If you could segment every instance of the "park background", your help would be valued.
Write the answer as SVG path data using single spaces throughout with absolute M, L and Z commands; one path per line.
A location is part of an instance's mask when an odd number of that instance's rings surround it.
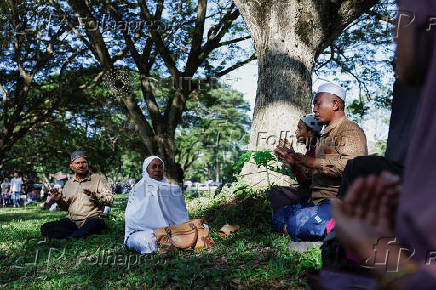
M 214 181 L 216 185 L 228 182 L 226 190 L 204 194 L 195 191 L 186 193 L 191 216 L 206 217 L 214 229 L 226 223 L 236 223 L 242 226 L 241 232 L 228 240 L 213 234 L 221 245 L 206 253 L 187 253 L 166 257 L 154 257 L 128 274 L 125 265 L 106 265 L 96 268 L 90 263 L 75 263 L 74 256 L 93 259 L 103 243 L 108 251 L 125 253 L 121 248 L 126 195 L 117 196 L 107 236 L 91 238 L 86 245 L 77 240 L 67 245 L 68 255 L 56 255 L 58 263 L 47 262 L 50 248 L 63 249 L 63 243 L 39 244 L 39 225 L 63 214 L 41 212 L 38 208 L 2 209 L 0 219 L 2 223 L 1 246 L 1 283 L 5 286 L 63 287 L 86 286 L 104 287 L 127 285 L 169 287 L 179 285 L 190 287 L 200 278 L 200 286 L 208 285 L 241 287 L 251 285 L 304 286 L 306 270 L 320 267 L 319 251 L 315 248 L 302 256 L 287 249 L 287 238 L 269 233 L 271 211 L 264 191 L 251 189 L 237 175 L 241 169 L 240 159 L 248 149 L 253 149 L 251 136 L 253 121 L 267 123 L 268 119 L 258 121 L 256 99 L 267 99 L 268 90 L 258 84 L 270 83 L 272 88 L 280 87 L 275 78 L 287 83 L 293 93 L 281 88 L 270 99 L 288 100 L 293 109 L 284 113 L 298 119 L 303 113 L 309 113 L 311 99 L 319 84 L 330 80 L 348 89 L 346 114 L 365 129 L 371 154 L 383 155 L 385 150 L 394 78 L 393 67 L 396 6 L 395 1 L 320 1 L 326 6 L 315 7 L 308 1 L 233 1 L 89 1 L 0 1 L 1 36 L 0 79 L 2 98 L 0 102 L 0 175 L 7 178 L 15 169 L 34 183 L 50 183 L 50 173 L 68 173 L 69 157 L 73 150 L 86 150 L 91 165 L 113 183 L 142 178 L 142 162 L 148 155 L 156 154 L 165 159 L 169 180 L 178 181 L 180 167 L 184 172 L 184 181 L 204 183 Z M 253 20 L 248 29 L 245 22 L 258 14 L 257 24 L 273 39 L 285 35 L 286 25 L 303 32 L 283 40 L 283 47 L 308 47 L 305 27 L 313 27 L 312 40 L 318 44 L 311 56 L 315 61 L 306 75 L 285 61 L 282 66 L 290 65 L 291 77 L 283 73 L 279 63 L 272 66 L 273 81 L 258 67 L 260 55 L 263 69 L 268 49 L 260 45 L 263 33 L 254 34 Z M 293 21 L 279 23 L 281 5 L 299 6 L 287 14 Z M 280 129 L 294 132 L 297 123 L 285 120 Z M 322 15 L 333 23 L 313 18 L 315 8 L 324 9 Z M 34 258 L 39 246 L 42 258 L 32 265 L 30 257 Z M 166 261 L 173 266 L 160 268 L 159 261 Z M 280 45 L 271 40 L 273 46 L 280 52 Z M 145 278 L 140 272 L 154 273 Z M 259 44 L 256 48 L 252 36 Z

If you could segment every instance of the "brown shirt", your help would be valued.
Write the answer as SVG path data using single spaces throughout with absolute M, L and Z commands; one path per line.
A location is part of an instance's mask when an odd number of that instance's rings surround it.
M 67 218 L 71 219 L 78 227 L 82 226 L 86 219 L 95 216 L 102 214 L 104 207 L 112 205 L 113 199 L 112 190 L 105 178 L 97 174 L 87 175 L 87 177 L 79 182 L 75 177 L 68 180 L 62 192 L 63 196 L 61 201 L 57 203 L 62 210 L 68 210 Z M 89 196 L 82 191 L 86 189 L 96 194 L 95 195 Z
M 366 137 L 364 131 L 355 123 L 350 121 L 344 116 L 328 125 L 324 130 L 324 132 L 317 145 L 315 167 L 312 177 L 312 195 L 311 200 L 314 204 L 318 204 L 327 198 L 332 198 L 336 197 L 341 183 L 342 174 L 348 160 L 352 159 L 358 156 L 363 156 L 368 154 Z

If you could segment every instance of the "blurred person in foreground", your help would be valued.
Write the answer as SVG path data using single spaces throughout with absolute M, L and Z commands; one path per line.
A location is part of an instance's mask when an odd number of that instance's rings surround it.
M 365 178 L 358 178 L 349 189 L 343 201 L 335 201 L 331 210 L 336 222 L 337 236 L 343 245 L 364 261 L 370 261 L 382 287 L 386 289 L 432 289 L 436 283 L 436 265 L 435 261 L 436 239 L 436 212 L 433 207 L 436 202 L 435 190 L 436 186 L 436 156 L 434 148 L 436 141 L 436 131 L 431 129 L 436 127 L 436 57 L 436 26 L 433 20 L 436 15 L 436 2 L 429 0 L 402 0 L 400 4 L 399 20 L 397 24 L 398 38 L 396 38 L 398 66 L 401 81 L 409 85 L 422 86 L 421 102 L 418 111 L 415 130 L 407 156 L 403 182 L 398 176 L 385 172 L 379 176 L 371 175 Z M 386 256 L 383 267 L 377 265 L 381 257 L 377 253 Z

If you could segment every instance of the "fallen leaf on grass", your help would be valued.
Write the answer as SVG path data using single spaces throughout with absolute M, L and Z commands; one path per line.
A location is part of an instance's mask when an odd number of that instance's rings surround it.
M 223 237 L 228 236 L 232 234 L 236 231 L 240 229 L 240 226 L 238 225 L 230 225 L 226 224 L 220 229 L 219 234 L 219 235 Z

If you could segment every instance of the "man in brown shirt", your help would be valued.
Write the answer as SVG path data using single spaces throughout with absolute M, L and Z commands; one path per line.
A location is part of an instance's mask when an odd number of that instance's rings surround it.
M 341 184 L 342 174 L 348 161 L 358 156 L 363 156 L 367 155 L 367 146 L 366 137 L 362 129 L 355 123 L 348 120 L 344 115 L 329 123 L 325 129 L 319 145 L 317 148 L 315 159 L 306 161 L 305 164 L 314 169 L 314 173 L 312 176 L 312 200 L 314 204 L 318 204 L 325 199 L 334 198 L 336 197 Z
M 85 152 L 81 151 L 74 151 L 71 156 L 71 161 L 70 168 L 75 172 L 75 176 L 68 180 L 63 190 L 62 194 L 53 189 L 50 193 L 53 200 L 57 202 L 61 210 L 65 210 L 69 212 L 66 218 L 56 221 L 43 224 L 41 228 L 42 235 L 52 238 L 75 238 L 88 236 L 97 233 L 105 228 L 105 223 L 101 216 L 105 206 L 112 206 L 113 197 L 111 188 L 103 177 L 97 174 L 90 174 Z
M 313 111 L 318 122 L 326 126 L 317 146 L 315 157 L 311 157 L 294 152 L 292 148 L 285 148 L 276 152 L 278 157 L 283 160 L 291 159 L 298 166 L 313 169 L 311 195 L 307 201 L 303 201 L 287 206 L 277 213 L 273 219 L 273 228 L 278 231 L 282 231 L 285 226 L 293 241 L 309 240 L 320 238 L 324 233 L 325 226 L 330 219 L 330 199 L 336 198 L 341 182 L 342 174 L 348 161 L 358 156 L 367 155 L 366 137 L 362 129 L 355 123 L 347 120 L 344 110 L 346 91 L 334 84 L 328 83 L 320 86 L 313 102 Z

